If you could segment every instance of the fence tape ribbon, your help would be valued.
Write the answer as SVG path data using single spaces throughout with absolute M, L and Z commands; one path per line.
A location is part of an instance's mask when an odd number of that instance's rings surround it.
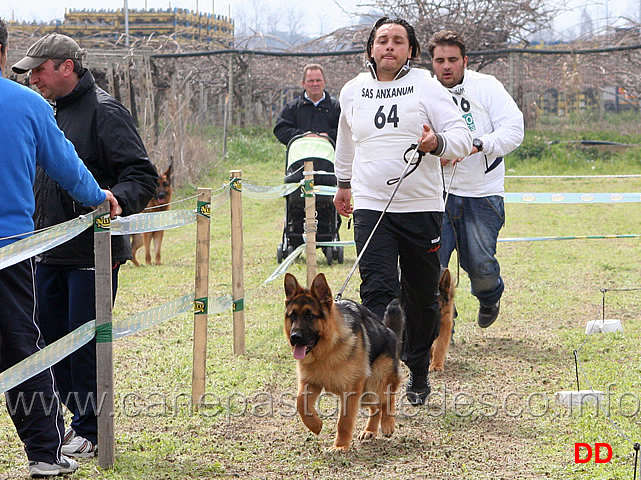
M 562 203 L 566 204 L 579 203 L 620 203 L 641 202 L 641 193 L 553 193 L 540 192 L 535 193 L 525 192 L 514 192 L 505 194 L 505 203 L 550 203 L 557 204 Z M 314 193 L 317 195 L 324 195 L 331 196 L 336 193 L 336 187 L 328 186 L 314 186 Z
M 79 348 L 91 341 L 95 333 L 95 320 L 91 320 L 59 340 L 4 371 L 0 375 L 0 393 L 3 393 L 52 366 Z
M 506 193 L 505 202 L 508 203 L 562 203 L 566 204 L 573 203 L 618 203 L 641 202 L 641 193 Z
M 170 210 L 168 211 L 160 212 L 140 213 L 125 217 L 118 217 L 111 222 L 111 231 L 112 235 L 123 235 L 172 229 L 196 222 L 196 213 L 192 210 Z
M 96 328 L 95 320 L 91 320 L 67 335 L 6 370 L 0 373 L 0 393 L 3 393 L 52 366 L 90 341 L 96 336 L 96 341 L 109 341 L 119 339 L 144 330 L 170 319 L 182 313 L 193 312 L 194 294 L 189 294 L 144 312 L 139 313 L 110 324 L 105 324 Z M 232 304 L 231 295 L 225 295 L 217 298 L 209 298 L 209 313 L 220 313 L 231 310 Z
M 79 217 L 57 225 L 47 230 L 22 239 L 0 248 L 0 269 L 13 265 L 53 248 L 65 242 L 81 233 L 93 224 L 93 215 L 84 215 Z
M 243 195 L 255 199 L 276 199 L 290 194 L 299 189 L 301 185 L 298 183 L 286 183 L 273 187 L 254 185 L 243 181 Z

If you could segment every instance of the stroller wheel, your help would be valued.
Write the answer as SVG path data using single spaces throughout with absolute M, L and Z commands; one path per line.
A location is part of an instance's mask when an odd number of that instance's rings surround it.
M 289 246 L 288 244 L 286 252 L 287 253 L 286 257 L 287 257 L 292 254 L 293 250 L 293 248 L 290 244 Z
M 278 245 L 276 255 L 277 261 L 279 264 L 282 263 L 283 257 L 283 247 L 282 243 Z
M 325 247 L 324 251 L 326 258 L 328 266 L 331 266 L 333 261 L 333 248 L 331 247 Z
M 337 261 L 339 264 L 343 264 L 344 260 L 344 247 L 340 246 L 335 248 L 336 251 L 335 252 Z

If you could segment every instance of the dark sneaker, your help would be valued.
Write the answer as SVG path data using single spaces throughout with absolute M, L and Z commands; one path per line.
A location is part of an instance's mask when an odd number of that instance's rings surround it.
M 427 373 L 423 374 L 417 374 L 410 372 L 406 387 L 406 395 L 410 404 L 417 406 L 423 405 L 431 392 L 431 387 L 429 377 Z
M 74 460 L 61 455 L 61 459 L 58 463 L 51 464 L 43 462 L 31 461 L 29 464 L 29 473 L 31 478 L 40 478 L 61 475 L 75 472 L 78 468 L 78 463 Z
M 481 305 L 479 309 L 478 318 L 478 325 L 482 328 L 486 328 L 492 325 L 498 317 L 500 308 L 500 300 L 493 305 L 489 306 L 485 306 Z
M 62 446 L 62 453 L 70 457 L 81 458 L 88 458 L 93 457 L 97 454 L 98 448 L 93 442 L 79 435 L 75 435 L 70 440 L 70 441 Z

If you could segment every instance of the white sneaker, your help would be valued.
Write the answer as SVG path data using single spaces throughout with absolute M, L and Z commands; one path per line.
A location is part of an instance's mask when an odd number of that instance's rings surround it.
M 94 457 L 97 453 L 98 449 L 97 446 L 87 439 L 78 435 L 74 435 L 67 443 L 62 445 L 62 453 L 70 457 L 81 458 L 85 458 Z
M 75 472 L 78 468 L 78 464 L 75 460 L 62 456 L 59 462 L 52 464 L 41 462 L 31 461 L 29 464 L 29 473 L 31 478 L 37 478 L 61 475 Z
M 76 436 L 75 432 L 72 427 L 67 427 L 64 434 L 62 445 L 66 445 L 69 444 L 72 439 Z

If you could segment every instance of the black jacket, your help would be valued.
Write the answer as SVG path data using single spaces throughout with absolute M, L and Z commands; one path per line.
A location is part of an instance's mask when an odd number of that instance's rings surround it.
M 281 112 L 273 131 L 275 135 L 281 143 L 287 145 L 294 136 L 302 134 L 306 132 L 321 133 L 327 133 L 334 142 L 336 142 L 339 117 L 340 115 L 340 106 L 338 101 L 330 97 L 329 93 L 325 90 L 325 98 L 315 107 L 311 101 L 306 99 L 303 91 L 299 98 L 287 104 Z
M 127 216 L 143 210 L 155 192 L 158 175 L 149 158 L 129 112 L 123 105 L 97 86 L 91 73 L 86 68 L 73 92 L 56 100 L 56 117 L 59 127 L 74 145 L 79 156 L 102 188 L 111 190 L 122 208 L 122 215 Z M 57 183 L 48 177 L 42 168 L 38 167 L 34 188 L 36 207 L 34 218 L 37 229 L 55 225 L 92 211 L 73 200 Z M 89 228 L 69 241 L 40 255 L 37 260 L 47 264 L 80 266 L 90 266 L 94 265 L 93 238 L 93 229 Z M 132 258 L 128 236 L 112 236 L 112 260 L 121 263 Z

